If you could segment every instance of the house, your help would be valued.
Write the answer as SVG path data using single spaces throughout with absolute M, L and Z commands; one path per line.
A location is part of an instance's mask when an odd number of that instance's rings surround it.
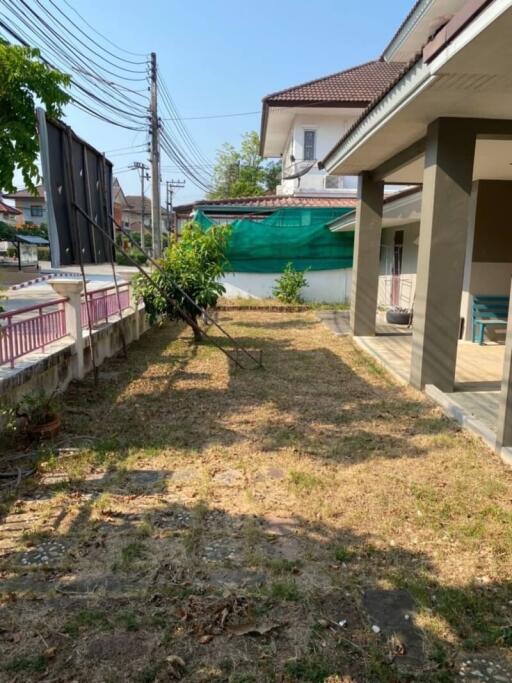
M 4 202 L 0 194 L 0 220 L 10 226 L 14 226 L 16 223 L 17 217 L 21 215 L 21 211 L 11 206 Z
M 357 177 L 353 175 L 342 176 L 328 173 L 318 167 L 316 161 L 322 159 L 338 140 L 353 124 L 372 100 L 395 79 L 403 69 L 403 63 L 382 58 L 273 93 L 263 98 L 261 126 L 261 156 L 268 158 L 282 158 L 282 183 L 277 188 L 277 195 L 310 196 L 355 197 L 357 188 Z
M 124 228 L 139 233 L 141 224 L 142 212 L 144 206 L 144 222 L 145 230 L 149 235 L 151 232 L 151 199 L 145 196 L 143 205 L 140 195 L 126 195 L 126 204 L 122 209 L 122 223 Z M 161 231 L 167 231 L 168 214 L 165 208 L 161 206 Z
M 114 177 L 112 186 L 113 208 L 113 215 L 115 222 L 123 227 L 123 212 L 127 210 L 129 206 L 129 203 L 124 193 L 117 177 Z
M 512 461 L 512 326 L 497 309 L 496 296 L 508 307 L 512 272 L 512 234 L 510 227 L 512 184 L 512 79 L 509 72 L 512 55 L 512 0 L 418 0 L 383 54 L 383 59 L 398 59 L 405 64 L 398 76 L 371 103 L 320 162 L 327 175 L 359 175 L 359 199 L 355 219 L 354 267 L 350 326 L 356 340 L 395 371 L 399 363 L 401 373 L 413 386 L 425 390 L 449 412 L 474 429 L 508 461 Z M 417 226 L 414 307 L 412 335 L 381 337 L 376 313 L 381 263 L 382 226 L 390 207 L 384 201 L 384 183 L 404 183 L 421 187 L 419 214 L 413 222 Z M 494 296 L 485 314 L 496 321 L 488 326 L 490 336 L 506 328 L 506 348 L 498 344 L 476 345 L 459 337 L 471 335 L 473 312 L 481 319 L 482 296 Z
M 340 302 L 347 301 L 350 293 L 353 246 L 353 233 L 334 235 L 329 231 L 328 224 L 353 209 L 356 203 L 355 198 L 325 196 L 303 197 L 281 195 L 261 196 L 221 200 L 203 200 L 175 207 L 177 229 L 180 234 L 186 221 L 193 219 L 205 228 L 215 224 L 229 223 L 233 229 L 227 255 L 231 267 L 222 280 L 228 297 L 255 298 L 267 298 L 272 296 L 272 289 L 287 263 L 292 262 L 300 270 L 308 269 L 307 278 L 309 286 L 303 293 L 307 301 Z
M 36 195 L 26 188 L 9 195 L 5 195 L 5 198 L 14 200 L 16 209 L 21 212 L 16 219 L 16 225 L 32 225 L 37 226 L 48 222 L 46 201 L 43 184 L 36 187 Z

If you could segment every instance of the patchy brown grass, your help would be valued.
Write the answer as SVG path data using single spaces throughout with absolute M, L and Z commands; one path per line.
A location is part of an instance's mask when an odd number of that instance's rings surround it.
M 153 330 L 129 349 L 129 360 L 113 359 L 102 367 L 97 388 L 90 378 L 66 392 L 64 430 L 59 443 L 43 455 L 37 476 L 15 496 L 4 500 L 5 515 L 0 542 L 0 680 L 119 681 L 340 682 L 448 681 L 458 679 L 458 659 L 474 654 L 505 662 L 511 639 L 512 474 L 479 441 L 463 433 L 417 392 L 397 386 L 347 339 L 333 337 L 311 312 L 292 314 L 236 312 L 221 314 L 221 320 L 245 346 L 263 349 L 264 369 L 235 370 L 213 345 L 193 346 L 188 332 L 170 324 Z M 403 670 L 395 640 L 373 632 L 364 597 L 375 589 L 386 592 L 407 591 L 416 602 L 415 623 L 421 627 L 427 657 L 414 671 Z

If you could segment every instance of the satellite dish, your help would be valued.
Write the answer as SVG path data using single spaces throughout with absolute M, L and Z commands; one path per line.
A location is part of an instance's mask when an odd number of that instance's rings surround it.
M 283 179 L 291 179 L 300 178 L 311 170 L 316 164 L 316 160 L 309 160 L 307 161 L 301 161 L 293 163 L 284 169 L 283 174 Z

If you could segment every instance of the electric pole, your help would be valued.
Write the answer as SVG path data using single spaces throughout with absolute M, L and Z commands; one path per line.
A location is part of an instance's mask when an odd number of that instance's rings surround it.
M 173 212 L 173 196 L 175 191 L 184 187 L 186 182 L 183 180 L 171 180 L 166 182 L 166 203 L 168 232 L 171 233 L 173 225 L 172 210 Z
M 141 190 L 141 214 L 140 237 L 140 245 L 143 250 L 145 249 L 145 224 L 144 226 L 145 218 L 145 192 L 144 183 L 145 179 L 149 181 L 149 176 L 147 172 L 149 169 L 144 163 L 140 162 L 133 162 L 130 168 L 140 170 Z
M 153 249 L 153 256 L 158 258 L 161 254 L 161 217 L 160 194 L 160 158 L 159 127 L 157 93 L 157 68 L 156 53 L 151 52 L 150 111 L 151 154 L 152 194 L 152 227 Z

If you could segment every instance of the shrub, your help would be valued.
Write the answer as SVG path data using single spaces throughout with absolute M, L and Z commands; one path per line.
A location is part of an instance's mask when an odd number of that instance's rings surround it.
M 223 276 L 226 263 L 225 254 L 229 240 L 230 228 L 226 225 L 216 225 L 204 231 L 196 224 L 192 222 L 186 225 L 179 241 L 172 241 L 159 263 L 162 271 L 152 272 L 152 278 L 157 286 L 142 276 L 138 276 L 135 281 L 136 291 L 143 298 L 146 310 L 151 322 L 161 315 L 165 315 L 171 319 L 182 319 L 192 328 L 196 342 L 202 339 L 202 334 L 197 322 L 200 312 L 197 307 L 205 308 L 215 305 L 219 297 L 225 292 L 225 288 L 218 280 Z
M 140 265 L 145 264 L 146 258 L 141 252 L 136 249 L 132 249 L 127 252 L 131 259 Z M 134 266 L 134 263 L 123 253 L 117 250 L 116 255 L 116 264 L 123 266 Z
M 304 272 L 296 270 L 290 261 L 286 266 L 281 277 L 276 280 L 276 285 L 273 289 L 274 296 L 280 301 L 287 304 L 298 304 L 303 303 L 303 299 L 301 295 L 301 289 L 309 286 Z

